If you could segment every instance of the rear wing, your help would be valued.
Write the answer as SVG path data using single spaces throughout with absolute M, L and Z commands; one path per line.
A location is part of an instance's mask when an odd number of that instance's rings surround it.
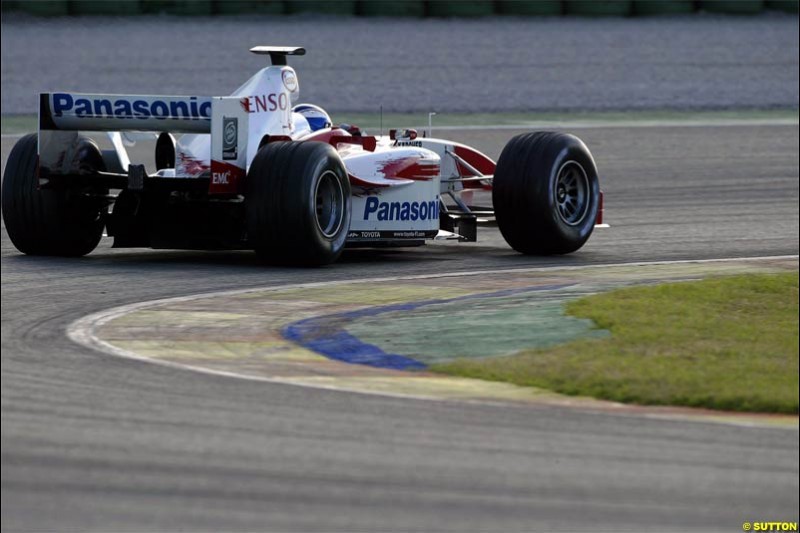
M 106 173 L 110 177 L 123 178 L 130 174 L 132 166 L 122 141 L 121 132 L 136 131 L 191 134 L 182 138 L 197 148 L 190 153 L 175 150 L 175 144 L 170 134 L 166 136 L 172 146 L 173 164 L 167 172 L 161 171 L 149 177 L 188 178 L 209 178 L 209 192 L 232 192 L 240 178 L 246 174 L 249 122 L 249 115 L 240 97 L 110 95 L 57 92 L 41 94 L 39 113 L 39 166 L 40 178 L 79 174 L 80 170 L 75 164 L 79 141 L 79 132 L 107 132 L 116 153 L 117 164 Z M 184 164 L 188 156 L 198 163 L 190 167 Z M 142 170 L 140 165 L 136 172 L 141 176 Z M 191 174 L 181 169 L 192 168 Z
M 40 130 L 122 131 L 161 131 L 183 133 L 210 133 L 212 113 L 212 98 L 193 96 L 150 96 L 82 94 L 60 92 L 40 94 L 39 125 Z

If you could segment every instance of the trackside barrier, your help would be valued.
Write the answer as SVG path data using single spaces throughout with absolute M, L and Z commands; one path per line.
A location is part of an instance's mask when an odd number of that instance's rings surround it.
M 219 1 L 215 2 L 213 8 L 215 14 L 224 15 L 254 14 L 259 15 L 269 14 L 270 15 L 281 15 L 286 13 L 286 7 L 284 3 L 280 1 L 256 0 L 228 0 L 224 1 Z
M 44 17 L 93 15 L 122 16 L 141 14 L 163 14 L 180 16 L 313 14 L 349 16 L 418 17 L 476 17 L 497 15 L 520 16 L 555 16 L 562 15 L 587 17 L 677 15 L 693 13 L 697 11 L 736 15 L 754 15 L 766 10 L 798 14 L 798 0 L 3 0 L 2 12 L 22 11 L 31 15 Z
M 543 0 L 539 1 L 535 0 L 500 0 L 496 2 L 496 14 L 518 16 L 558 16 L 563 14 L 563 3 L 559 0 Z
M 565 14 L 584 17 L 622 17 L 630 15 L 632 10 L 632 1 L 626 0 L 609 0 L 605 1 L 583 0 L 567 0 L 565 3 Z
M 373 0 L 364 0 L 357 3 L 356 9 L 357 15 L 366 16 L 405 17 L 423 17 L 425 14 L 425 2 L 421 0 L 395 1 Z
M 708 0 L 700 2 L 700 9 L 707 12 L 716 13 L 744 15 L 751 15 L 760 13 L 764 7 L 764 2 L 761 0 L 733 0 L 727 1 L 719 0 L 709 1 Z
M 286 2 L 286 12 L 290 14 L 311 13 L 346 16 L 356 14 L 356 1 L 336 1 L 314 0 L 303 1 L 301 0 L 291 0 Z
M 66 0 L 57 0 L 45 2 L 29 1 L 20 1 L 16 3 L 16 4 L 20 10 L 24 11 L 32 15 L 44 17 L 61 16 L 69 15 L 69 2 Z
M 685 14 L 690 14 L 694 12 L 695 8 L 693 0 L 635 0 L 633 3 L 633 15 L 638 16 L 678 15 Z
M 782 11 L 784 12 L 797 14 L 800 6 L 800 2 L 796 0 L 767 0 L 765 7 L 769 10 Z
M 426 15 L 433 17 L 477 17 L 488 16 L 494 14 L 494 7 L 493 2 L 485 0 L 466 0 L 462 1 L 454 0 L 437 0 L 427 2 L 427 6 Z
M 71 0 L 69 8 L 70 14 L 80 16 L 89 15 L 123 16 L 142 14 L 141 3 L 137 0 L 116 0 L 112 2 L 100 0 Z
M 140 2 L 144 13 L 163 14 L 191 16 L 197 16 L 210 15 L 213 13 L 211 0 L 149 0 Z

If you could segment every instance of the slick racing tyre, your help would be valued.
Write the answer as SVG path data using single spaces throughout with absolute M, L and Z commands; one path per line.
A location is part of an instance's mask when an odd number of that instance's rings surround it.
M 315 266 L 331 263 L 337 259 L 343 250 L 350 223 L 351 209 L 350 184 L 344 165 L 335 149 L 330 145 L 319 142 L 276 142 L 267 144 L 258 151 L 249 169 L 245 187 L 245 204 L 248 239 L 259 256 L 270 263 Z
M 493 183 L 493 200 L 496 218 L 501 233 L 511 247 L 524 254 L 541 255 L 570 253 L 582 247 L 593 231 L 599 205 L 599 184 L 596 167 L 591 154 L 582 141 L 573 135 L 550 132 L 538 132 L 515 136 L 506 145 L 497 163 Z
M 3 217 L 9 237 L 16 248 L 21 252 L 29 255 L 82 256 L 92 251 L 97 245 L 102 235 L 107 215 L 107 207 L 104 201 L 92 196 L 104 191 L 94 191 L 83 188 L 66 188 L 39 189 L 36 171 L 38 162 L 36 134 L 30 134 L 21 138 L 14 146 L 8 158 L 2 185 L 2 205 Z M 88 138 L 81 138 L 78 143 L 74 164 L 76 171 L 83 174 L 105 169 L 101 153 L 97 145 Z

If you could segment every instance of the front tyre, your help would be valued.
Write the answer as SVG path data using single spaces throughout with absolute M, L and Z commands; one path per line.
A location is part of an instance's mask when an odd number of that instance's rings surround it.
M 13 148 L 8 158 L 2 185 L 2 205 L 3 217 L 8 234 L 15 247 L 21 252 L 29 255 L 82 256 L 92 251 L 99 243 L 105 223 L 107 213 L 105 204 L 80 189 L 39 189 L 36 170 L 38 161 L 37 134 L 28 134 L 20 139 Z M 76 159 L 81 172 L 90 172 L 104 169 L 100 150 L 93 141 L 82 137 L 79 142 Z
M 599 183 L 596 167 L 591 154 L 581 140 L 570 134 L 550 132 L 538 132 L 515 136 L 505 147 L 497 163 L 493 183 L 493 201 L 497 223 L 503 236 L 510 246 L 521 253 L 533 255 L 566 254 L 581 248 L 593 231 L 599 205 Z
M 245 204 L 248 240 L 261 258 L 271 263 L 316 266 L 332 263 L 342 253 L 350 224 L 351 207 L 350 184 L 344 165 L 335 149 L 328 144 L 317 142 L 274 142 L 266 145 L 257 152 L 248 172 L 245 188 Z

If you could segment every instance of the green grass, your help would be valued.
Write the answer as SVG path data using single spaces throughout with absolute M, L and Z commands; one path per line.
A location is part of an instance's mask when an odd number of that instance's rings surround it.
M 743 109 L 741 110 L 699 111 L 653 110 L 649 111 L 590 111 L 490 113 L 441 113 L 433 117 L 433 127 L 443 127 L 498 125 L 528 127 L 534 127 L 538 124 L 568 123 L 600 123 L 666 121 L 675 122 L 690 121 L 759 120 L 798 120 L 798 109 L 775 109 L 769 110 Z M 428 120 L 427 113 L 387 113 L 383 115 L 384 133 L 388 133 L 389 128 L 427 128 Z M 380 117 L 378 111 L 369 113 L 337 112 L 334 108 L 331 112 L 333 122 L 355 124 L 363 128 L 370 128 L 369 134 L 379 133 Z M 37 119 L 35 115 L 4 115 L 2 119 L 2 134 L 15 134 L 37 131 Z
M 37 131 L 38 127 L 37 122 L 37 117 L 34 115 L 8 115 L 2 117 L 0 121 L 1 131 L 2 134 L 10 134 L 29 133 Z
M 433 370 L 450 374 L 545 388 L 565 394 L 587 396 L 636 404 L 688 406 L 737 411 L 798 413 L 798 273 L 781 274 L 755 274 L 623 289 L 580 299 L 567 304 L 568 314 L 593 320 L 598 328 L 608 329 L 613 334 L 607 339 L 575 341 L 548 349 L 530 350 L 508 357 L 455 361 L 434 366 Z
M 779 109 L 767 110 L 743 109 L 741 110 L 697 111 L 655 110 L 649 111 L 585 111 L 492 113 L 440 113 L 433 117 L 433 127 L 443 127 L 499 125 L 529 127 L 541 123 L 598 123 L 668 121 L 672 122 L 699 121 L 752 120 L 798 120 L 798 109 Z M 384 113 L 383 118 L 384 133 L 390 128 L 427 128 L 428 120 L 427 113 Z M 368 113 L 334 112 L 330 112 L 335 123 L 349 123 L 373 130 L 381 125 L 379 112 Z

